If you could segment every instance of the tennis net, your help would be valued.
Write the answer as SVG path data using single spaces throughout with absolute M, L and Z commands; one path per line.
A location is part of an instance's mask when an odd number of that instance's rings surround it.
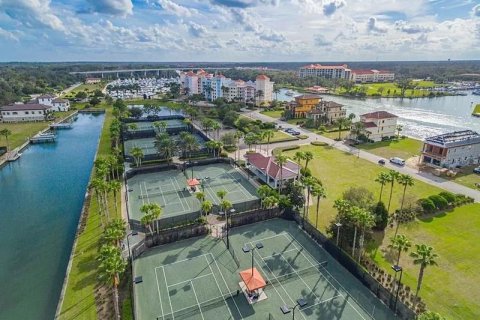
M 309 267 L 297 270 L 294 271 L 289 273 L 277 276 L 271 276 L 269 277 L 267 285 L 272 285 L 284 283 L 288 282 L 292 280 L 298 280 L 300 276 L 305 276 L 310 275 L 317 274 L 321 273 L 321 269 L 327 267 L 328 262 L 324 261 L 316 265 L 313 265 Z
M 176 194 L 185 192 L 187 191 L 181 190 L 168 190 L 170 191 L 156 192 L 149 192 L 138 196 L 139 199 L 145 199 L 159 196 L 172 194 Z
M 183 308 L 179 310 L 175 310 L 173 313 L 169 313 L 159 317 L 156 319 L 167 320 L 171 320 L 178 319 L 176 320 L 191 319 L 193 315 L 197 315 L 201 312 L 203 312 L 214 309 L 220 309 L 226 307 L 225 302 L 232 298 L 237 293 L 230 293 L 228 294 L 219 296 L 189 307 Z M 230 319 L 227 314 L 223 316 L 227 317 L 224 319 Z

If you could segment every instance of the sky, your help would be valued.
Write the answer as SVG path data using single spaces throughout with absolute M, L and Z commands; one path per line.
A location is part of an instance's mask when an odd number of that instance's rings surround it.
M 218 61 L 258 62 L 311 61 L 439 60 L 480 59 L 480 0 L 82 0 L 0 0 L 0 61 Z

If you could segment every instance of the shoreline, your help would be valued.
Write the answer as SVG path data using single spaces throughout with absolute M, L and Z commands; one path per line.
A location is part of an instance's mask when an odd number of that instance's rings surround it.
M 88 209 L 86 207 L 87 201 L 89 197 L 89 187 L 94 171 L 94 163 L 97 158 L 101 140 L 103 127 L 105 124 L 105 116 L 103 125 L 98 138 L 96 150 L 94 158 L 92 164 L 92 168 L 89 175 L 89 178 L 80 215 L 77 224 L 77 229 L 76 227 L 74 242 L 72 246 L 66 271 L 65 272 L 62 288 L 58 301 L 54 319 L 59 319 L 61 312 L 67 287 L 73 260 L 80 233 L 82 221 Z

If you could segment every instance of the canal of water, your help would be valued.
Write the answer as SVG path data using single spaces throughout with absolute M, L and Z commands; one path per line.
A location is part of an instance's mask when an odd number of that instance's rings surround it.
M 0 169 L 0 319 L 53 319 L 60 294 L 77 226 L 105 115 L 78 114 L 71 130 L 58 130 L 57 142 L 52 144 L 33 145 L 24 151 L 20 159 Z
M 403 125 L 403 129 L 402 134 L 422 139 L 426 137 L 458 130 L 471 129 L 480 133 L 480 118 L 471 116 L 474 106 L 480 102 L 480 96 L 472 95 L 470 91 L 467 96 L 450 96 L 431 98 L 402 99 L 398 98 L 379 98 L 355 99 L 346 97 L 327 95 L 323 95 L 323 100 L 332 101 L 343 104 L 347 110 L 347 114 L 352 113 L 356 114 L 358 119 L 358 115 L 365 113 L 381 110 L 387 111 L 399 116 L 398 123 Z M 278 100 L 287 101 L 292 100 L 295 95 L 301 94 L 294 91 L 294 96 L 289 96 L 285 95 L 287 90 L 282 89 L 278 96 Z

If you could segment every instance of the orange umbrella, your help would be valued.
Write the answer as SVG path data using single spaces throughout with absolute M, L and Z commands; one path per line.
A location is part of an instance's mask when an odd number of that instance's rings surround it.
M 258 289 L 263 288 L 266 286 L 266 282 L 256 268 L 253 268 L 253 273 L 251 268 L 240 272 L 240 276 L 245 284 L 249 292 L 250 291 L 254 291 Z
M 197 179 L 193 178 L 192 179 L 188 179 L 187 182 L 188 186 L 191 187 L 199 185 L 200 183 Z

